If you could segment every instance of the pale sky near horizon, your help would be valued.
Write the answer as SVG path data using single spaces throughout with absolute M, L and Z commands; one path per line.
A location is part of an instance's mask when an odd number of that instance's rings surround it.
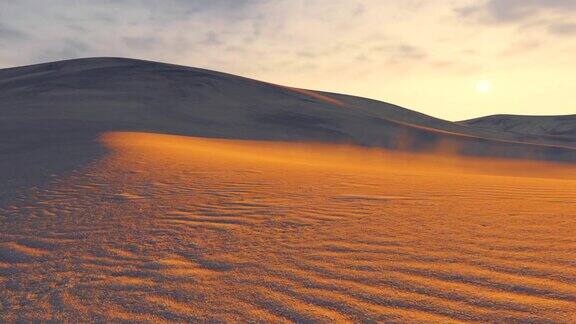
M 539 115 L 576 114 L 576 0 L 204 0 L 50 0 L 0 0 L 0 68 L 81 57 L 106 56 L 132 57 L 212 69 L 290 86 L 350 94 L 386 101 L 434 116 L 451 120 L 458 120 L 499 113 Z

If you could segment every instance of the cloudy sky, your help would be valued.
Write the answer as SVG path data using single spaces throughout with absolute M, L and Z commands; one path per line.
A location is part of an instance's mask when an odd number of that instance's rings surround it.
M 383 100 L 446 119 L 457 120 L 498 113 L 529 114 L 576 114 L 576 0 L 97 0 L 0 0 L 0 68 L 79 57 L 120 56 L 175 63 L 218 70 L 291 86 L 353 94 Z

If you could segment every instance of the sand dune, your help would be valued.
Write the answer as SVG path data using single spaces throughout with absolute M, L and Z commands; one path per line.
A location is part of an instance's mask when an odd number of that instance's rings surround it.
M 86 168 L 30 192 L 1 209 L 0 278 L 1 319 L 6 320 L 57 320 L 236 321 L 254 319 L 279 322 L 302 321 L 397 321 L 405 322 L 528 321 L 549 320 L 567 322 L 576 321 L 576 242 L 571 234 L 576 230 L 574 196 L 576 192 L 576 167 L 535 162 L 437 158 L 342 146 L 277 143 L 208 139 L 137 133 L 107 133 L 99 140 L 110 152 Z
M 576 201 L 576 155 L 571 143 L 557 137 L 447 122 L 400 107 L 363 98 L 283 87 L 216 72 L 151 62 L 110 58 L 75 60 L 0 70 L 0 322 L 58 321 L 81 322 L 110 321 L 165 322 L 212 321 L 327 322 L 576 322 Z
M 462 124 L 488 129 L 494 129 L 519 134 L 530 135 L 553 140 L 559 142 L 564 142 L 568 145 L 576 146 L 576 115 L 554 116 L 533 116 L 511 115 L 493 115 L 460 122 Z
M 565 147 L 564 142 L 539 137 L 521 136 L 497 130 L 488 130 L 444 121 L 386 103 L 360 98 L 285 87 L 213 71 L 145 61 L 114 58 L 93 58 L 66 61 L 0 70 L 0 111 L 3 117 L 0 122 L 3 138 L 0 150 L 17 150 L 26 145 L 47 144 L 55 138 L 75 138 L 79 130 L 98 132 L 105 131 L 137 131 L 219 138 L 294 141 L 314 141 L 351 144 L 414 151 L 450 152 L 458 154 L 567 161 L 576 161 L 576 149 Z

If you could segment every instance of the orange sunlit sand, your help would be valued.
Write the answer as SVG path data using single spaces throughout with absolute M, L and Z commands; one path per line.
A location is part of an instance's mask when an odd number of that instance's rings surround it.
M 298 321 L 406 321 L 410 322 L 511 321 L 552 320 L 562 322 L 576 321 L 576 266 L 575 213 L 576 167 L 564 164 L 396 153 L 383 150 L 335 145 L 211 139 L 143 133 L 104 133 L 99 140 L 109 152 L 90 165 L 27 194 L 35 199 L 20 200 L 5 211 L 20 230 L 5 235 L 0 247 L 0 309 L 5 320 L 55 320 L 238 321 L 253 318 L 275 322 Z
M 40 1 L 0 1 L 0 323 L 576 323 L 576 117 L 574 101 L 576 66 L 576 0 L 339 0 Z

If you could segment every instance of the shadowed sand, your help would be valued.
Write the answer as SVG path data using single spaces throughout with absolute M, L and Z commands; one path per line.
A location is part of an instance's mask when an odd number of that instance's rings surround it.
M 113 321 L 241 321 L 258 319 L 272 322 L 321 321 L 463 322 L 468 321 L 576 321 L 576 203 L 576 166 L 538 162 L 419 155 L 337 145 L 208 139 L 154 134 L 113 132 L 85 142 L 87 162 L 72 161 L 69 168 L 31 188 L 0 205 L 0 321 L 26 320 Z M 75 151 L 73 143 L 63 147 Z

